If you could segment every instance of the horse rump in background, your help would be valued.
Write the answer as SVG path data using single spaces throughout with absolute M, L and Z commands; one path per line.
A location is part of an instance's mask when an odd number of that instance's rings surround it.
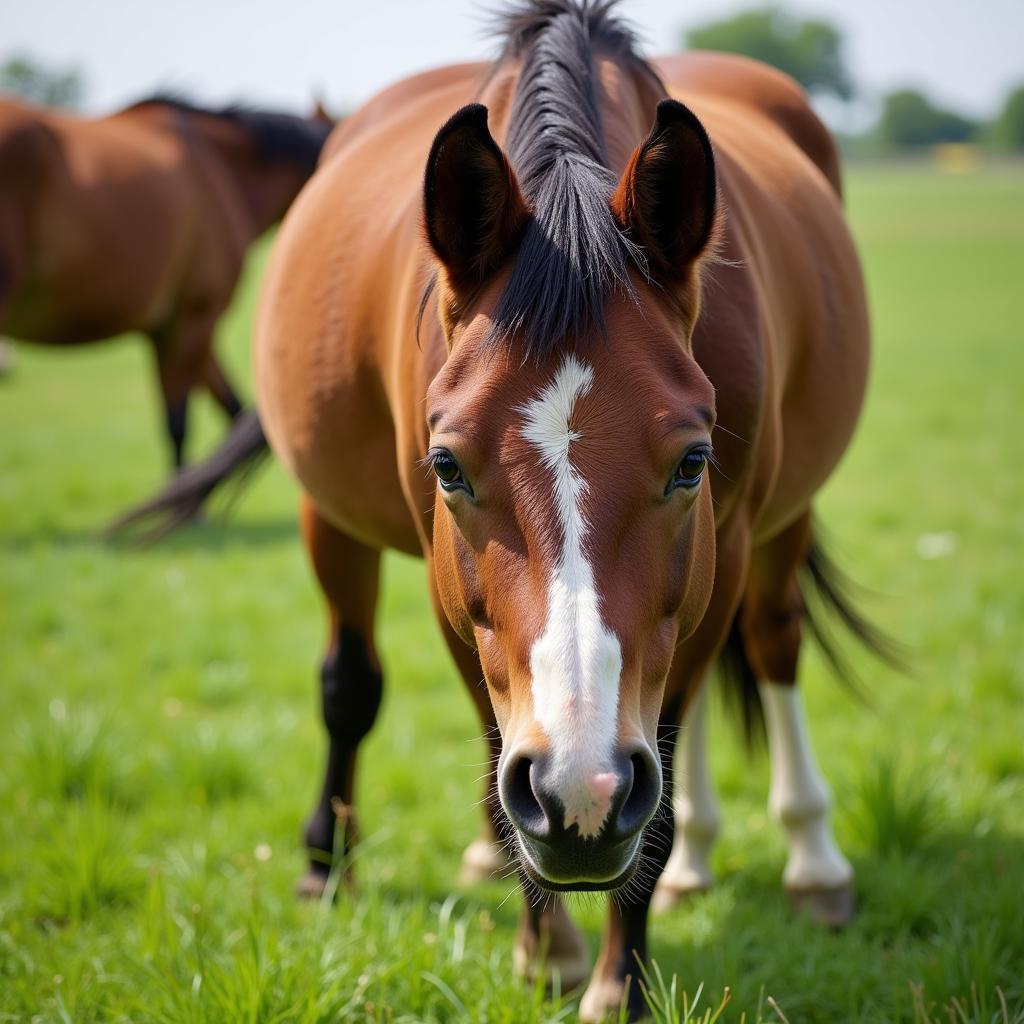
M 213 351 L 213 329 L 231 299 L 249 244 L 281 218 L 314 169 L 331 124 L 321 116 L 306 118 L 237 106 L 208 110 L 173 96 L 152 96 L 108 117 L 88 119 L 0 98 L 0 333 L 47 345 L 74 345 L 141 330 L 152 342 L 175 467 L 183 465 L 189 393 L 202 385 L 233 421 L 243 408 Z M 252 432 L 248 420 L 241 433 Z
M 846 600 L 813 529 L 813 498 L 843 455 L 859 415 L 867 377 L 869 329 L 860 265 L 842 213 L 836 148 L 797 85 L 779 72 L 744 58 L 700 52 L 646 62 L 610 2 L 524 0 L 504 15 L 504 52 L 495 64 L 446 67 L 401 82 L 373 98 L 334 132 L 319 171 L 285 220 L 268 265 L 254 343 L 260 415 L 272 448 L 303 487 L 302 533 L 327 604 L 331 637 L 320 677 L 329 749 L 322 791 L 306 831 L 311 860 L 299 892 L 323 893 L 336 849 L 346 851 L 354 834 L 351 814 L 339 825 L 333 808 L 353 803 L 358 746 L 375 721 L 384 683 L 374 637 L 381 550 L 389 548 L 424 556 L 436 618 L 489 736 L 494 770 L 486 793 L 487 827 L 463 860 L 471 872 L 488 873 L 510 856 L 529 890 L 514 955 L 521 972 L 559 971 L 564 989 L 587 978 L 588 954 L 557 893 L 578 890 L 613 890 L 601 952 L 581 1004 L 581 1019 L 598 1020 L 626 1000 L 632 1014 L 644 1012 L 635 961 L 645 959 L 647 918 L 655 892 L 664 907 L 711 882 L 708 857 L 719 819 L 706 764 L 706 681 L 717 661 L 729 660 L 747 710 L 764 705 L 772 772 L 770 806 L 789 840 L 784 882 L 792 902 L 827 926 L 843 925 L 853 913 L 853 873 L 829 830 L 829 791 L 816 765 L 795 679 L 812 590 L 867 642 L 880 645 Z M 236 462 L 228 449 L 140 511 L 157 532 L 230 475 Z M 675 739 L 685 718 L 685 785 L 672 812 Z

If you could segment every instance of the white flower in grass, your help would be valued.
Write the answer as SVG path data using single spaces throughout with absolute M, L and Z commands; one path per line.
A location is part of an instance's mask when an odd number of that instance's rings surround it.
M 952 531 L 939 532 L 922 534 L 917 539 L 915 547 L 918 557 L 924 560 L 932 560 L 948 556 L 955 552 L 957 545 L 957 535 Z

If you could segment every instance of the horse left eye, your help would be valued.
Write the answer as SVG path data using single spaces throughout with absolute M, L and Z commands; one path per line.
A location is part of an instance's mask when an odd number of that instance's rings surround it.
M 433 462 L 433 469 L 438 478 L 445 484 L 453 484 L 457 482 L 461 476 L 461 472 L 457 463 L 451 456 L 442 454 L 437 456 Z
M 699 484 L 708 462 L 708 452 L 699 449 L 688 452 L 682 459 L 675 470 L 669 487 L 669 491 L 679 487 L 694 488 Z
M 448 450 L 435 450 L 430 453 L 429 462 L 432 470 L 438 479 L 442 488 L 450 492 L 461 488 L 471 493 L 470 488 L 455 457 Z

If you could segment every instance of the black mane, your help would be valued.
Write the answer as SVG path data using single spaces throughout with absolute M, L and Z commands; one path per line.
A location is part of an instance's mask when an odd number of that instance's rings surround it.
M 595 82 L 594 55 L 598 51 L 633 65 L 638 71 L 656 78 L 654 70 L 636 53 L 634 32 L 612 12 L 618 0 L 522 0 L 498 16 L 505 45 L 500 61 L 519 57 L 523 63 L 514 99 L 506 146 L 523 193 L 533 209 L 511 276 L 495 312 L 491 336 L 495 339 L 518 332 L 528 355 L 546 356 L 565 338 L 574 339 L 593 326 L 605 333 L 603 305 L 613 289 L 634 297 L 629 268 L 644 265 L 642 253 L 623 235 L 607 204 L 617 183 L 608 163 Z
M 315 170 L 321 149 L 330 131 L 330 125 L 314 119 L 256 108 L 237 103 L 221 107 L 205 107 L 175 93 L 156 93 L 132 104 L 132 108 L 149 104 L 163 105 L 188 114 L 196 114 L 232 120 L 246 131 L 259 158 L 269 162 L 286 161 L 296 165 L 310 174 Z

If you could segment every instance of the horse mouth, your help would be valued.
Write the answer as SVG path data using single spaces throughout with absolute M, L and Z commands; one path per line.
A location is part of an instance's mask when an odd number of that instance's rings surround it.
M 575 844 L 568 850 L 549 848 L 545 850 L 539 849 L 536 843 L 519 834 L 517 843 L 520 869 L 527 879 L 539 889 L 554 893 L 615 891 L 628 884 L 637 872 L 641 861 L 642 835 L 638 835 L 631 840 L 595 855 L 579 844 Z

